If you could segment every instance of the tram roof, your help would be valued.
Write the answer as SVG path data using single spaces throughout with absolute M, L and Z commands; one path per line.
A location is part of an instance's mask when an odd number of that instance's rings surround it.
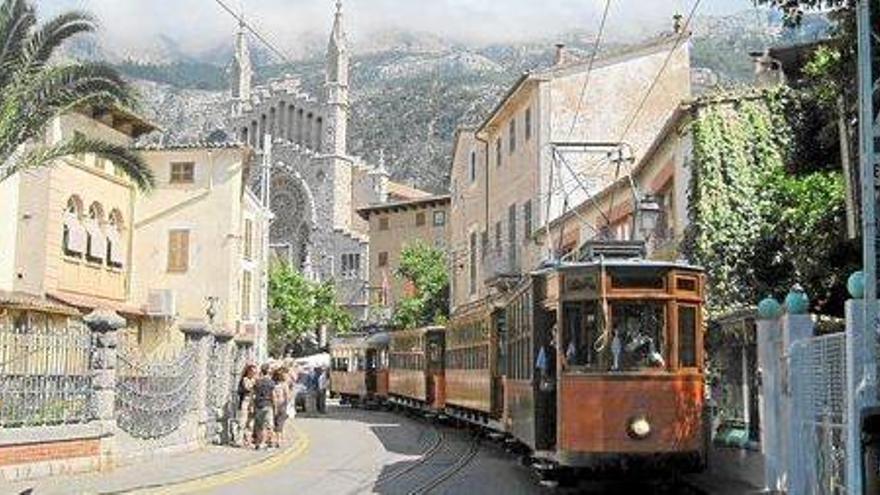
M 555 264 L 538 268 L 531 273 L 538 275 L 550 273 L 554 271 L 560 271 L 575 270 L 581 268 L 598 268 L 602 267 L 611 268 L 637 268 L 660 269 L 672 269 L 692 271 L 705 271 L 702 267 L 684 262 L 678 262 L 658 260 L 648 260 L 639 258 L 625 259 L 597 259 L 586 261 L 565 261 Z

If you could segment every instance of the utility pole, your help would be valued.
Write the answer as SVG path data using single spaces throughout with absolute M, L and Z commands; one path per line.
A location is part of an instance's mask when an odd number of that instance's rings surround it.
M 855 350 L 851 369 L 858 370 L 860 363 L 862 372 L 860 379 L 850 380 L 850 391 L 847 440 L 848 454 L 847 471 L 848 493 L 863 494 L 864 479 L 862 469 L 863 449 L 861 443 L 861 414 L 865 407 L 873 406 L 877 401 L 876 379 L 877 361 L 876 349 L 877 337 L 877 244 L 876 204 L 878 197 L 876 178 L 878 173 L 874 145 L 875 135 L 874 130 L 872 52 L 873 33 L 871 25 L 870 0 L 858 0 L 856 9 L 858 41 L 859 152 L 861 183 L 864 301 L 863 342 L 853 342 L 851 348 Z

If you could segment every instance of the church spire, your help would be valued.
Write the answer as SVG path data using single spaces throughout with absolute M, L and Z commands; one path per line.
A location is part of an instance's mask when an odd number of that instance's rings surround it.
M 329 108 L 327 135 L 324 146 L 327 153 L 339 156 L 346 155 L 347 124 L 349 105 L 348 91 L 349 77 L 349 55 L 346 36 L 343 23 L 343 7 L 342 0 L 337 0 L 335 18 L 328 45 L 325 88 L 326 94 L 326 102 Z
M 252 84 L 253 71 L 246 33 L 246 28 L 243 19 L 243 12 L 241 12 L 239 18 L 239 23 L 235 38 L 235 50 L 231 73 L 231 84 L 232 96 L 238 103 L 250 100 Z

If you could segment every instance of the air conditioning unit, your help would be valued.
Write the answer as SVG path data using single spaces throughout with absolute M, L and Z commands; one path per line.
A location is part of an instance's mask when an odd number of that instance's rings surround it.
M 167 289 L 149 290 L 147 309 L 147 315 L 154 317 L 174 317 L 176 312 L 175 309 L 175 302 L 174 291 Z

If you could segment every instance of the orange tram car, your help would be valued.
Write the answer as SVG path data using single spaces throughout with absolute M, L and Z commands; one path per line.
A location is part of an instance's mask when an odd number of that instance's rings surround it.
M 384 403 L 388 396 L 388 354 L 389 334 L 384 332 L 370 335 L 359 334 L 336 337 L 330 343 L 331 366 L 330 373 L 330 396 L 339 397 L 342 403 L 370 406 Z
M 703 329 L 704 274 L 700 268 L 681 263 L 600 258 L 587 261 L 562 263 L 533 272 L 507 294 L 467 306 L 452 316 L 449 326 L 390 332 L 388 401 L 471 423 L 504 435 L 525 448 L 539 469 L 554 470 L 558 468 L 700 470 L 705 464 L 708 441 L 708 421 L 704 412 Z

